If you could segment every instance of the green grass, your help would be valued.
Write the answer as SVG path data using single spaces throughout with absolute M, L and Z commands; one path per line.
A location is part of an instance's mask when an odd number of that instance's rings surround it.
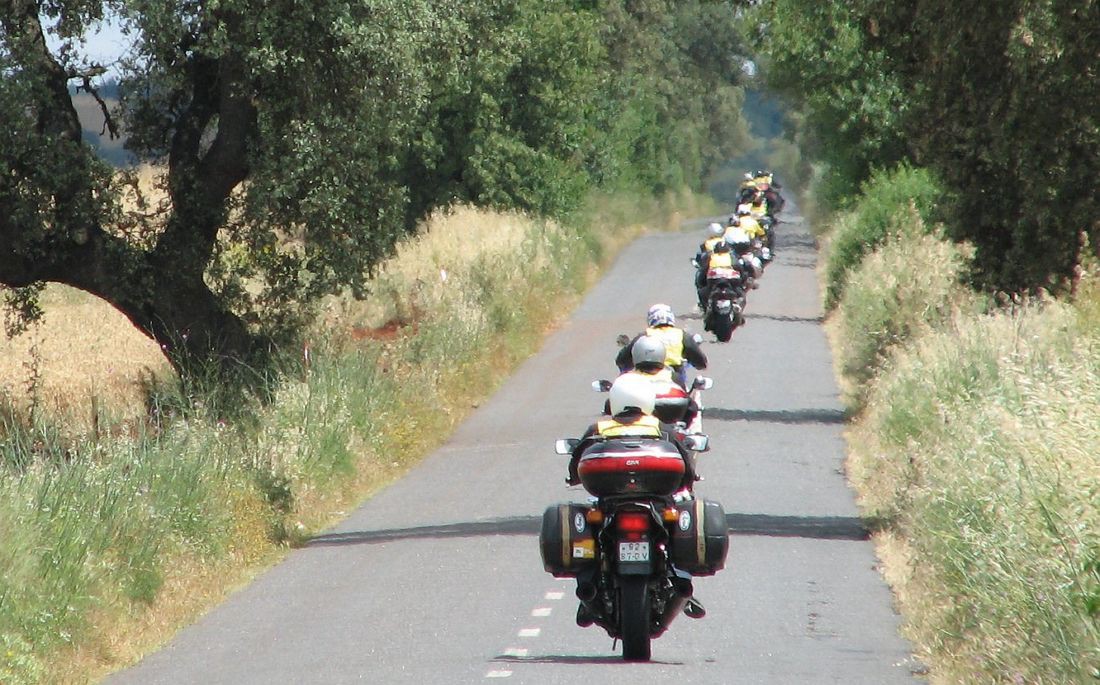
M 851 271 L 833 319 L 840 340 L 836 352 L 841 373 L 846 380 L 847 401 L 853 411 L 859 411 L 868 384 L 887 362 L 890 352 L 926 330 L 931 329 L 950 319 L 955 308 L 976 310 L 976 298 L 960 286 L 968 261 L 963 251 L 953 244 L 929 235 L 919 215 L 911 207 L 908 218 L 899 219 L 892 233 L 885 237 L 877 250 L 870 253 Z
M 958 284 L 967 267 L 967 250 L 936 239 L 916 205 L 905 209 L 906 199 L 926 184 L 919 174 L 907 171 L 874 180 L 878 192 L 855 201 L 853 211 L 838 217 L 826 272 L 837 305 L 829 321 L 840 372 L 856 418 L 849 432 L 848 474 L 859 492 L 863 515 L 882 531 L 888 570 L 911 636 L 937 684 L 1033 683 L 1082 684 L 1100 680 L 1100 299 L 1095 267 L 1078 282 L 1075 301 L 984 299 Z

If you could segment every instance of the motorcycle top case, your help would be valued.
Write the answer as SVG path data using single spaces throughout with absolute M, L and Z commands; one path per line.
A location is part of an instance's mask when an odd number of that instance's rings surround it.
M 675 567 L 696 576 L 709 576 L 724 568 L 729 545 L 728 534 L 728 526 L 724 510 L 719 502 L 700 499 L 694 499 L 678 506 L 679 516 L 673 528 L 670 546 L 670 555 Z
M 686 467 L 678 448 L 667 441 L 649 438 L 617 438 L 594 444 L 582 453 L 578 466 L 578 474 L 585 489 L 595 496 L 646 494 L 669 495 L 676 491 L 682 482 Z
M 596 561 L 595 546 L 595 532 L 586 519 L 587 506 L 574 503 L 567 503 L 549 506 L 544 512 L 540 534 L 540 545 L 544 569 L 556 577 L 575 577 L 579 571 L 594 565 Z

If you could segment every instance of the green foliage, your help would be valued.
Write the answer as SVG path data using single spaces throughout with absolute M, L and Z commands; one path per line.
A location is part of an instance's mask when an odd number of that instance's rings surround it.
M 754 37 L 766 83 L 801 109 L 800 136 L 809 154 L 827 163 L 828 175 L 819 198 L 834 207 L 844 206 L 875 167 L 892 167 L 906 157 L 903 120 L 908 104 L 902 83 L 889 67 L 887 55 L 867 42 L 857 5 L 843 0 L 806 1 L 802 0 L 775 0 L 761 4 L 750 13 L 749 25 L 757 27 Z
M 69 0 L 50 4 L 45 16 L 63 18 L 59 33 L 71 41 L 54 55 L 17 36 L 38 34 L 40 18 L 7 10 L 0 38 L 0 119 L 22 123 L 0 133 L 0 159 L 13 163 L 16 174 L 0 177 L 0 200 L 9 210 L 1 223 L 0 283 L 19 287 L 56 279 L 110 300 L 163 346 L 182 373 L 204 373 L 208 363 L 262 365 L 269 347 L 293 343 L 325 295 L 349 290 L 360 294 L 375 265 L 391 253 L 396 242 L 436 209 L 462 202 L 561 218 L 577 210 L 591 187 L 663 192 L 701 184 L 707 172 L 747 140 L 739 112 L 741 47 L 731 6 L 723 2 L 656 0 L 645 2 L 367 0 L 359 3 L 234 0 L 191 7 L 136 0 L 115 3 Z M 111 117 L 127 134 L 126 148 L 142 161 L 164 163 L 163 200 L 143 203 L 95 159 L 71 107 L 70 74 L 95 74 L 82 63 L 77 41 L 110 5 L 136 40 L 117 81 L 99 83 L 120 97 Z
M 877 171 L 861 189 L 861 193 L 853 208 L 835 220 L 825 257 L 825 304 L 827 308 L 834 308 L 844 292 L 849 273 L 893 231 L 914 220 L 912 212 L 916 211 L 916 219 L 930 231 L 938 215 L 937 211 L 945 196 L 928 171 L 902 165 L 891 171 Z
M 910 86 L 912 110 L 908 128 L 915 153 L 959 194 L 953 210 L 955 236 L 972 241 L 977 247 L 976 265 L 981 283 L 1009 291 L 1062 286 L 1077 264 L 1083 231 L 1096 235 L 1100 202 L 1093 191 L 1100 168 L 1100 128 L 1095 117 L 1100 100 L 1096 76 L 1096 26 L 1100 24 L 1100 7 L 1094 2 L 1016 0 L 970 8 L 946 2 L 925 3 L 900 13 L 887 2 L 867 2 L 866 15 L 881 20 L 880 46 L 889 53 Z
M 1100 5 L 1089 0 L 1014 0 L 974 6 L 940 0 L 916 4 L 897 0 L 828 1 L 780 0 L 761 4 L 757 12 L 759 38 L 769 82 L 786 93 L 805 110 L 811 153 L 826 162 L 829 176 L 821 192 L 839 206 L 875 168 L 884 168 L 906 158 L 930 169 L 953 194 L 943 209 L 953 237 L 976 245 L 975 276 L 979 285 L 1014 292 L 1068 286 L 1081 255 L 1082 235 L 1097 236 L 1100 204 L 1093 187 L 1100 172 L 1100 129 L 1095 114 L 1100 104 L 1096 65 L 1096 26 L 1100 24 Z

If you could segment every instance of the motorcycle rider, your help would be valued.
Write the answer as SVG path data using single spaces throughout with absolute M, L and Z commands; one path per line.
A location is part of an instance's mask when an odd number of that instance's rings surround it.
M 721 224 L 716 222 L 711 222 L 708 227 L 708 237 L 700 245 L 697 257 L 700 257 L 713 251 L 714 247 L 722 240 L 726 229 Z
M 615 438 L 647 438 L 660 439 L 675 445 L 684 461 L 685 467 L 681 488 L 690 491 L 697 478 L 692 453 L 677 438 L 675 427 L 662 423 L 653 414 L 656 401 L 655 385 L 652 381 L 637 374 L 624 373 L 615 380 L 610 390 L 609 401 L 611 416 L 590 425 L 571 454 L 567 481 L 568 486 L 579 484 L 578 466 L 583 453 L 600 439 Z
M 616 357 L 616 363 L 621 372 L 632 368 L 632 349 L 635 342 L 643 335 L 658 337 L 665 345 L 666 351 L 665 364 L 671 368 L 674 378 L 682 387 L 686 388 L 686 364 L 690 363 L 694 367 L 701 370 L 706 368 L 707 359 L 694 338 L 681 328 L 676 327 L 674 313 L 669 305 L 660 303 L 650 307 L 647 313 L 647 328 L 645 332 L 636 336 L 620 350 Z
M 671 369 L 665 364 L 666 355 L 666 347 L 659 338 L 646 335 L 637 339 L 631 349 L 633 368 L 622 375 L 634 375 L 644 379 L 653 384 L 655 393 L 660 396 L 679 384 L 674 380 Z M 686 426 L 692 426 L 699 411 L 699 404 L 688 394 L 688 403 L 683 415 L 679 420 Z M 608 407 L 605 413 L 611 413 Z
M 748 284 L 755 274 L 748 270 L 737 254 L 732 249 L 727 237 L 716 248 L 700 265 L 700 270 L 704 275 L 701 284 L 697 281 L 697 291 L 701 309 L 705 310 L 710 294 L 710 288 L 706 276 L 712 269 L 731 269 L 740 273 L 742 283 Z
M 572 452 L 567 483 L 571 485 L 579 484 L 578 466 L 584 451 L 600 440 L 611 438 L 649 438 L 665 440 L 676 446 L 685 464 L 685 472 L 680 487 L 689 498 L 693 497 L 692 487 L 697 478 L 692 454 L 676 439 L 672 430 L 652 415 L 655 405 L 656 396 L 652 382 L 635 374 L 627 373 L 617 378 L 611 388 L 609 401 L 612 415 L 589 426 Z M 596 619 L 593 607 L 583 598 L 577 609 L 576 622 L 581 627 L 591 626 Z M 683 610 L 690 618 L 701 618 L 706 612 L 702 604 L 693 597 L 689 597 Z M 591 581 L 596 569 L 591 569 L 585 574 L 577 574 L 578 587 L 583 583 Z M 677 572 L 688 579 L 686 574 Z
M 726 228 L 716 222 L 709 224 L 708 229 L 709 236 L 704 242 L 700 244 L 698 252 L 693 261 L 696 266 L 696 271 L 695 284 L 697 292 L 705 286 L 706 282 L 707 269 L 703 265 L 718 244 L 724 241 Z M 698 304 L 701 311 L 705 305 L 705 302 L 701 299 Z
M 757 279 L 763 272 L 763 263 L 753 250 L 753 241 L 746 231 L 738 225 L 727 228 L 725 235 L 725 240 L 730 246 L 734 258 L 742 272 L 742 278 L 747 287 L 754 289 L 758 287 Z
M 751 240 L 755 241 L 759 240 L 762 244 L 767 238 L 767 233 L 765 229 L 752 213 L 750 206 L 739 207 L 737 213 L 740 226 L 748 235 Z M 764 262 L 770 261 L 770 252 L 766 247 L 762 247 L 761 252 L 760 259 Z

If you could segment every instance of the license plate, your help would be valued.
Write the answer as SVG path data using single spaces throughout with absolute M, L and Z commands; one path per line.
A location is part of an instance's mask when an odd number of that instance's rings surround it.
M 649 542 L 619 542 L 619 561 L 624 562 L 647 562 L 650 558 L 650 546 Z

